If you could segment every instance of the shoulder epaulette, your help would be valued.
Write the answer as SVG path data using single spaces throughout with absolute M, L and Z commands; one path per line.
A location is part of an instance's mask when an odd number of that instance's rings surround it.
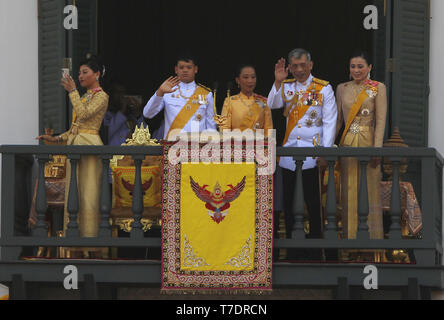
M 313 82 L 314 82 L 321 85 L 326 86 L 330 85 L 329 84 L 329 82 L 327 81 L 316 78 L 313 78 Z
M 296 81 L 296 79 L 287 79 L 282 82 L 284 83 L 292 83 Z
M 203 88 L 209 92 L 211 92 L 213 91 L 209 88 L 199 83 L 198 85 Z
M 258 94 L 254 94 L 254 96 L 256 99 L 261 100 L 261 101 L 266 103 L 268 100 L 269 99 L 265 97 Z

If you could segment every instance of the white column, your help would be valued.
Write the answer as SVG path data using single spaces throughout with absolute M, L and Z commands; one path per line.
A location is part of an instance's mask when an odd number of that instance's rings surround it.
M 444 25 L 444 0 L 431 0 L 431 32 L 430 65 L 430 85 L 429 116 L 429 146 L 435 148 L 444 156 L 444 128 L 443 124 L 444 118 L 444 97 L 443 93 L 444 89 L 444 39 L 443 35 Z
M 38 134 L 38 86 L 38 35 L 37 0 L 0 0 L 0 119 L 0 145 L 9 144 L 36 144 L 35 138 Z M 1 159 L 0 161 L 0 177 L 1 175 Z

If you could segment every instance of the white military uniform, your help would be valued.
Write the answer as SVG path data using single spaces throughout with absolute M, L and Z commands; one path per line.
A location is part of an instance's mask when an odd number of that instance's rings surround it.
M 327 147 L 332 147 L 334 143 L 336 131 L 337 109 L 335 96 L 332 87 L 326 82 L 315 79 L 315 81 L 320 81 L 326 84 L 320 92 L 323 98 L 322 105 L 313 105 L 309 107 L 307 111 L 292 130 L 284 147 L 314 147 L 313 142 L 313 138 L 322 146 Z M 311 86 L 314 78 L 311 74 L 305 83 L 300 83 L 295 80 L 285 81 L 279 90 L 276 90 L 276 86 L 274 85 L 268 96 L 268 104 L 271 109 L 276 109 L 284 107 L 287 108 L 290 104 L 285 102 L 282 96 L 282 90 L 284 90 L 284 94 L 287 101 L 293 98 L 296 94 L 306 92 Z M 296 168 L 296 164 L 293 158 L 289 157 L 281 157 L 279 165 L 283 168 L 294 171 Z M 307 157 L 303 165 L 303 170 L 315 168 L 317 160 L 312 157 Z M 293 106 L 289 111 L 291 112 L 297 106 Z
M 161 97 L 160 97 L 155 93 L 148 102 L 143 111 L 144 116 L 150 119 L 157 115 L 161 111 L 165 108 L 165 120 L 164 139 L 166 139 L 171 126 L 176 117 L 185 106 L 189 99 L 194 93 L 198 86 L 195 81 L 188 83 L 181 82 L 178 87 L 172 88 L 177 90 L 172 93 L 168 93 Z M 212 93 L 210 91 L 196 112 L 186 124 L 182 130 L 182 132 L 189 132 L 196 131 L 197 127 L 199 132 L 206 131 L 216 131 L 216 124 L 213 119 L 214 115 L 214 111 L 213 106 L 214 102 Z

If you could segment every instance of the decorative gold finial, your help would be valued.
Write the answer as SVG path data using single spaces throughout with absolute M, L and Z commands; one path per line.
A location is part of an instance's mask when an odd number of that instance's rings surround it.
M 125 144 L 122 144 L 122 146 L 158 146 L 160 145 L 157 141 L 156 139 L 151 139 L 151 137 L 148 126 L 145 128 L 143 123 L 141 123 L 139 128 L 136 126 L 135 130 L 132 135 L 132 138 L 128 139 L 127 139 Z
M 145 128 L 143 123 L 142 122 L 138 128 L 137 125 L 132 135 L 132 138 L 127 139 L 125 143 L 121 145 L 123 146 L 160 146 L 156 139 L 151 139 L 148 124 L 146 128 Z M 125 157 L 122 155 L 114 155 L 113 159 L 110 160 L 110 165 L 113 167 L 117 166 L 117 160 L 121 160 Z
M 387 147 L 388 148 L 392 147 L 397 148 L 404 148 L 409 146 L 405 143 L 400 134 L 399 129 L 398 127 L 395 127 L 392 136 L 384 143 L 383 147 Z M 384 173 L 388 175 L 390 181 L 392 178 L 393 170 L 392 163 L 388 158 L 384 158 L 383 165 L 383 169 Z M 408 165 L 407 164 L 407 159 L 403 158 L 401 162 L 399 173 L 400 173 L 400 179 L 402 175 L 406 173 Z
M 225 124 L 227 120 L 227 117 L 225 116 L 219 115 L 217 114 L 216 101 L 216 97 L 217 89 L 215 88 L 213 93 L 214 97 L 214 101 L 213 105 L 214 109 L 214 115 L 213 119 L 219 128 Z M 228 101 L 230 101 L 230 90 L 228 87 L 227 93 Z

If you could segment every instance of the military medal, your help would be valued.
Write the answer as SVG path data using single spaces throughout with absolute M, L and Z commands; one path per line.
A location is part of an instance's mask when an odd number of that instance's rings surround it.
M 203 105 L 206 104 L 206 97 L 205 97 L 202 95 L 197 96 L 199 97 L 199 104 Z
M 361 111 L 361 115 L 366 116 L 368 116 L 370 114 L 370 110 L 366 108 Z
M 374 98 L 376 95 L 374 91 L 370 89 L 367 89 L 366 92 L 370 98 Z
M 310 118 L 314 120 L 315 119 L 318 117 L 318 113 L 314 110 L 310 112 Z
M 321 118 L 318 118 L 315 123 L 315 124 L 317 127 L 321 127 L 323 124 L 323 122 Z
M 305 122 L 306 126 L 309 128 L 311 128 L 313 124 L 313 121 L 311 119 L 307 119 Z
M 189 111 L 191 110 L 191 105 L 186 105 L 186 110 Z
M 201 114 L 197 114 L 196 116 L 196 120 L 199 121 L 203 120 L 202 119 L 202 115 Z

